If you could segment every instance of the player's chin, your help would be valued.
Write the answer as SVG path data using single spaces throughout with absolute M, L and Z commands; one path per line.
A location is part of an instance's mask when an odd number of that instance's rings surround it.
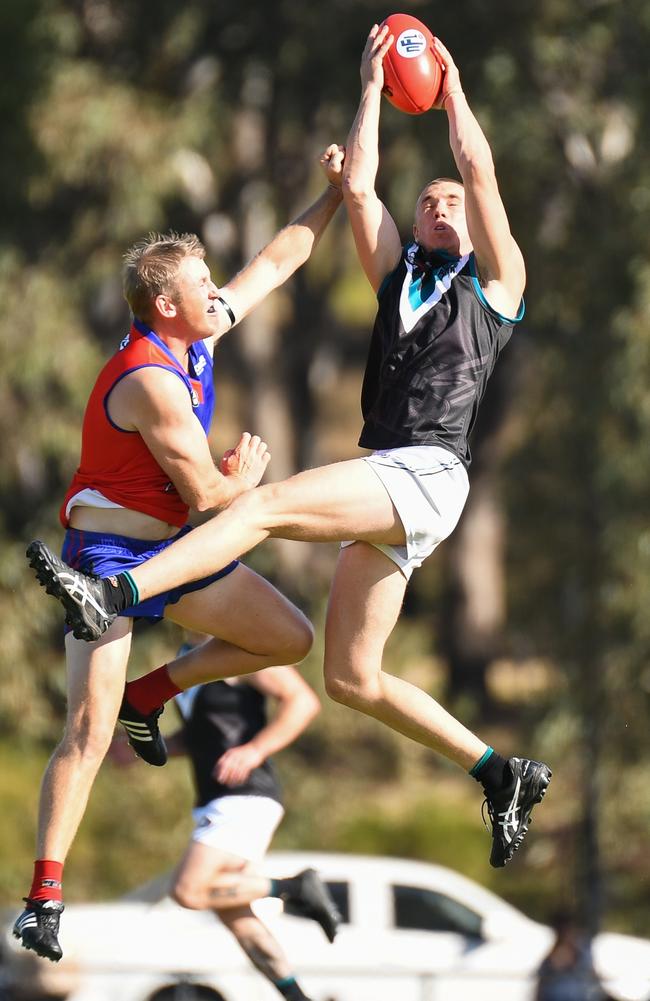
M 449 253 L 458 253 L 460 242 L 458 235 L 449 227 L 444 230 L 435 230 L 430 234 L 428 242 L 430 250 L 443 250 Z
M 447 247 L 448 241 L 441 241 L 440 239 L 430 238 L 421 238 L 419 243 L 423 251 L 429 253 L 433 253 L 439 251 L 447 251 Z
M 219 332 L 220 326 L 219 318 L 218 314 L 208 314 L 202 327 L 201 337 L 205 338 L 213 336 Z

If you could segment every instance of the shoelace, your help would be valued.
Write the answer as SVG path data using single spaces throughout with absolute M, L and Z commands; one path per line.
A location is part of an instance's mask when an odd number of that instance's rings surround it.
M 498 824 L 504 827 L 504 823 L 498 819 L 510 816 L 516 817 L 519 811 L 519 807 L 516 807 L 514 811 L 509 808 L 503 811 L 497 812 L 487 796 L 483 801 L 481 808 L 481 817 L 487 831 L 491 831 L 487 823 L 485 817 L 486 806 L 489 818 L 493 828 Z M 530 823 L 530 819 L 525 823 Z
M 481 818 L 487 831 L 491 834 L 491 830 L 485 818 L 486 806 L 488 815 L 492 828 L 494 827 L 494 811 L 492 805 L 487 797 L 483 801 L 481 807 Z

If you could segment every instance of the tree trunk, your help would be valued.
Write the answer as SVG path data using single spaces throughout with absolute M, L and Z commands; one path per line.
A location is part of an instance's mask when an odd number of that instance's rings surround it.
M 258 433 L 268 444 L 271 457 L 266 479 L 272 481 L 283 480 L 294 473 L 296 448 L 289 393 L 284 385 L 282 330 L 286 318 L 281 316 L 280 298 L 273 292 L 241 325 L 238 334 L 238 347 L 243 366 L 242 378 L 246 395 L 246 424 L 251 433 Z M 278 227 L 274 206 L 274 195 L 269 185 L 263 178 L 268 176 L 270 159 L 272 155 L 271 142 L 266 126 L 267 117 L 264 106 L 251 105 L 243 108 L 236 134 L 235 148 L 241 171 L 246 178 L 239 192 L 239 211 L 242 259 L 249 260 L 272 239 Z M 276 540 L 271 543 L 276 559 L 276 569 L 280 584 L 291 581 L 308 560 L 308 548 L 283 540 Z M 263 89 L 252 87 L 247 90 L 258 98 L 265 93 Z

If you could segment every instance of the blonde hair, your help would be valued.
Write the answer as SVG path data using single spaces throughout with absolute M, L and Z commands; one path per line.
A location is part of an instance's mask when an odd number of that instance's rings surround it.
M 153 304 L 156 297 L 162 294 L 173 296 L 177 293 L 177 281 L 180 264 L 187 257 L 205 258 L 205 248 L 195 234 L 185 233 L 180 235 L 172 230 L 165 234 L 150 232 L 146 237 L 132 245 L 126 252 L 123 259 L 123 292 L 134 316 L 148 323 L 153 319 Z

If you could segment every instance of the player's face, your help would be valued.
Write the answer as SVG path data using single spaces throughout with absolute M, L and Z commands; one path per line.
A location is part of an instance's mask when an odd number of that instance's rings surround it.
M 209 269 L 203 260 L 189 255 L 180 264 L 176 285 L 177 289 L 174 299 L 177 311 L 177 320 L 197 340 L 216 334 L 218 317 L 216 301 L 218 289 L 212 280 Z
M 436 181 L 426 187 L 419 196 L 415 212 L 415 221 L 413 229 L 415 240 L 426 250 L 442 250 L 454 254 L 466 253 L 471 246 L 466 224 L 464 189 L 461 185 L 452 181 Z

